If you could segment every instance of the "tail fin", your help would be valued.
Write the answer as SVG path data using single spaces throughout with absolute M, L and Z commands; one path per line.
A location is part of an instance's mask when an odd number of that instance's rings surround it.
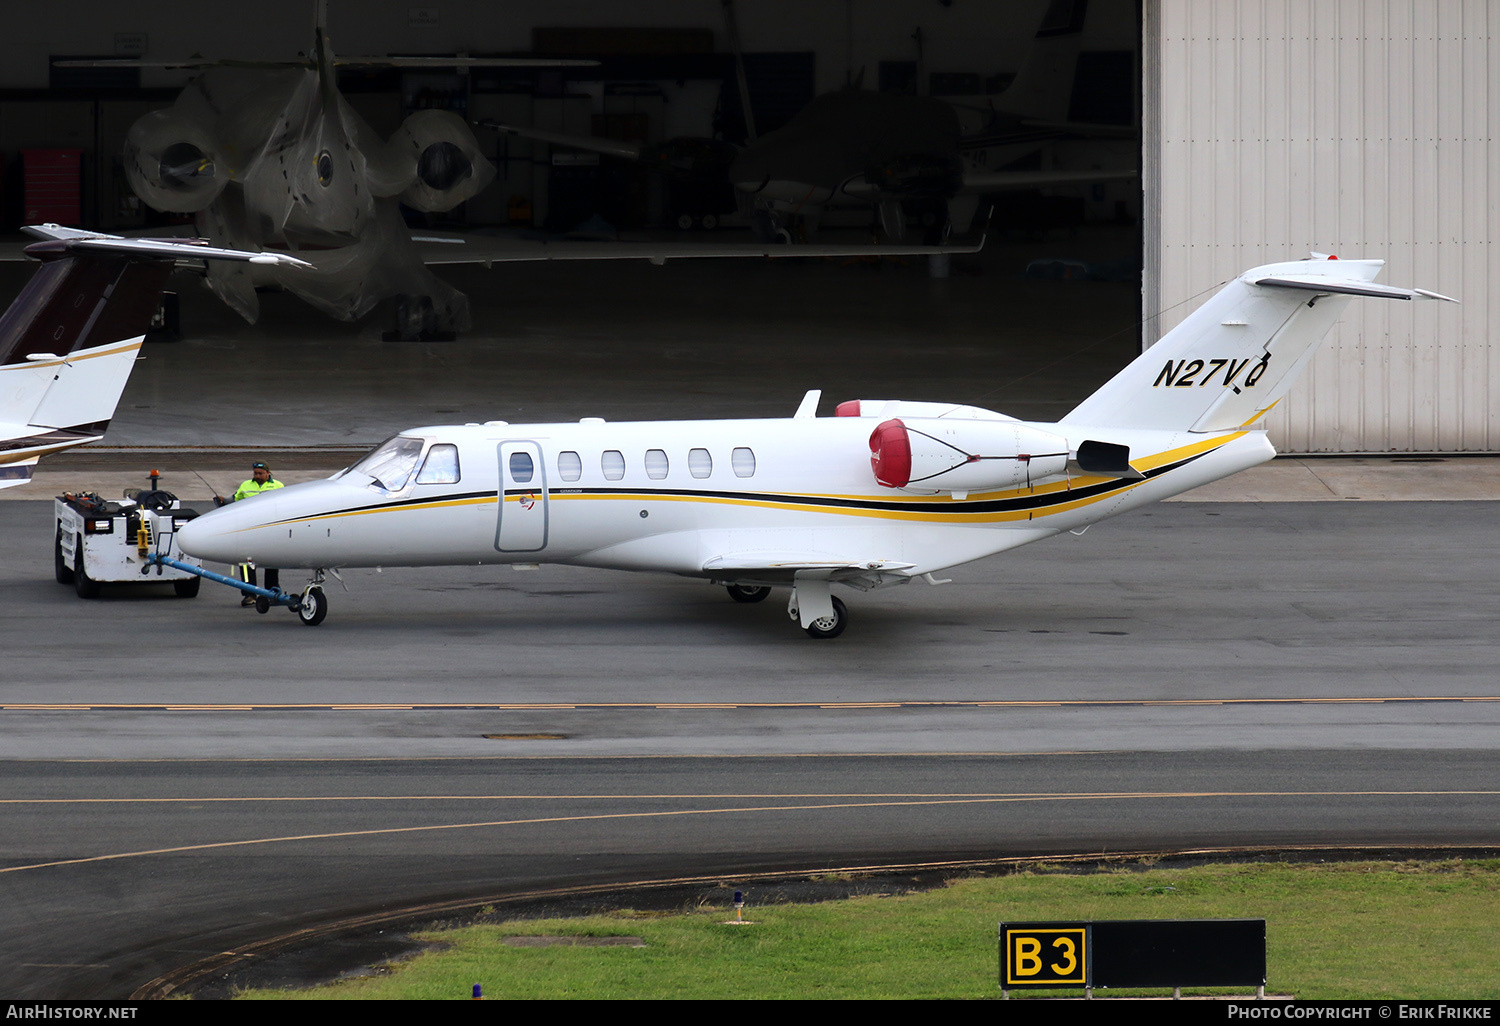
M 39 456 L 100 438 L 112 418 L 157 305 L 165 282 L 178 258 L 249 260 L 262 263 L 304 263 L 289 257 L 217 249 L 189 240 L 127 239 L 47 225 L 25 230 L 46 240 L 27 247 L 26 253 L 43 264 L 0 319 L 0 488 L 26 482 Z
M 1064 418 L 1061 422 L 1115 427 L 1210 432 L 1236 429 L 1256 421 L 1287 393 L 1349 300 L 1355 296 L 1454 301 L 1434 293 L 1373 284 L 1383 260 L 1339 260 L 1315 256 L 1309 260 L 1272 264 L 1252 269 L 1234 280 Z
M 1050 0 L 1026 58 L 1009 86 L 995 98 L 993 105 L 996 110 L 1048 122 L 1065 122 L 1068 117 L 1088 0 Z

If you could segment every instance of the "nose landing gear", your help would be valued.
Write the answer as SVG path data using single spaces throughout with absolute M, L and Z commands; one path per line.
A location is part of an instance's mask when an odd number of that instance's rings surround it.
M 296 610 L 297 615 L 303 624 L 309 626 L 315 626 L 321 623 L 327 615 L 328 605 L 323 589 L 311 583 L 301 595 Z

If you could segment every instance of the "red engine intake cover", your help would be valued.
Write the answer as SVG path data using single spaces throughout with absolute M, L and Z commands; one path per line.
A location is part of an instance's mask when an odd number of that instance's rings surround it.
M 910 482 L 912 463 L 911 447 L 906 427 L 900 419 L 892 419 L 881 423 L 875 428 L 870 437 L 871 465 L 877 483 L 890 488 L 903 488 Z

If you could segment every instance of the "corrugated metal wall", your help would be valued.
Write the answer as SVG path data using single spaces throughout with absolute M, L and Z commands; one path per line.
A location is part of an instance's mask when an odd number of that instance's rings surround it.
M 1356 300 L 1327 340 L 1308 373 L 1266 422 L 1279 449 L 1294 452 L 1490 452 L 1500 450 L 1500 359 L 1491 355 L 1500 324 L 1500 302 L 1491 297 L 1496 229 L 1500 218 L 1500 1 L 1481 0 L 1147 0 L 1145 7 L 1145 187 L 1147 195 L 1145 341 L 1155 341 L 1217 284 L 1257 264 L 1323 252 L 1387 260 L 1381 281 L 1457 296 L 1463 305 Z

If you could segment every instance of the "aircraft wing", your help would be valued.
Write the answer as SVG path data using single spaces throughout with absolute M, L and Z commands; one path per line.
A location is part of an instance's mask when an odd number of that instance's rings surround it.
M 1140 134 L 1137 126 L 1106 123 L 1073 122 L 1065 121 L 1049 121 L 1042 119 L 1022 118 L 1020 123 L 1027 128 L 1054 130 L 1078 137 L 1098 139 L 1134 139 Z
M 965 171 L 960 193 L 971 195 L 1048 185 L 1097 182 L 1138 178 L 1140 172 L 1135 169 L 1119 170 L 1071 171 Z M 641 160 L 642 145 L 598 137 L 569 134 L 507 124 L 491 120 L 485 120 L 476 123 L 504 134 L 632 160 Z M 840 192 L 877 203 L 882 197 L 882 187 L 857 176 L 841 184 Z
M 1117 170 L 1063 171 L 983 171 L 965 170 L 960 193 L 969 194 L 981 194 L 1016 189 L 1065 184 L 1090 184 L 1104 181 L 1133 179 L 1139 177 L 1139 171 L 1135 169 Z
M 706 561 L 702 567 L 707 572 L 727 571 L 777 570 L 791 572 L 807 570 L 852 570 L 860 573 L 874 571 L 897 571 L 912 568 L 915 564 L 885 560 L 852 561 L 840 559 L 831 559 L 825 554 L 756 551 L 749 553 L 721 555 Z
M 717 579 L 774 583 L 791 583 L 796 580 L 812 578 L 855 585 L 863 590 L 902 580 L 916 564 L 887 560 L 864 560 L 860 561 L 831 558 L 825 553 L 809 553 L 756 551 L 721 555 L 708 560 L 703 565 L 703 571 Z
M 490 119 L 477 122 L 479 126 L 494 129 L 502 134 L 613 156 L 632 161 L 641 159 L 642 148 L 640 144 L 593 136 L 584 136 L 506 124 Z
M 333 65 L 342 68 L 399 68 L 436 69 L 490 67 L 533 68 L 586 67 L 598 66 L 599 61 L 588 59 L 521 58 L 481 58 L 458 56 L 367 56 L 351 57 L 335 56 Z M 305 56 L 285 59 L 249 60 L 194 56 L 183 58 L 152 60 L 133 58 L 70 59 L 53 61 L 52 66 L 62 68 L 112 69 L 129 68 L 177 70 L 191 70 L 218 67 L 260 69 L 315 68 L 316 62 Z
M 521 239 L 443 233 L 412 236 L 422 258 L 428 264 L 490 264 L 503 262 L 643 259 L 659 266 L 669 259 L 702 258 L 868 257 L 970 254 L 979 252 L 984 244 L 983 236 L 971 245 L 935 246 L 884 244 L 806 244 L 690 242 L 673 243 L 653 242 Z
M 497 263 L 534 261 L 645 260 L 660 266 L 670 259 L 700 258 L 795 257 L 865 257 L 970 254 L 979 252 L 984 244 L 983 236 L 972 244 L 956 246 L 893 245 L 889 244 L 791 245 L 749 242 L 713 243 L 580 240 L 546 240 L 446 233 L 426 233 L 412 237 L 421 258 L 427 265 L 460 264 L 481 264 L 487 267 Z M 269 253 L 238 257 L 200 243 L 193 250 L 175 252 L 179 259 L 189 255 L 220 256 L 255 263 L 304 264 L 286 255 Z M 77 237 L 100 249 L 116 248 L 141 251 L 162 240 L 149 240 L 142 246 L 121 246 L 119 237 L 104 236 L 99 233 L 77 231 Z M 26 260 L 26 241 L 0 240 L 0 262 Z

